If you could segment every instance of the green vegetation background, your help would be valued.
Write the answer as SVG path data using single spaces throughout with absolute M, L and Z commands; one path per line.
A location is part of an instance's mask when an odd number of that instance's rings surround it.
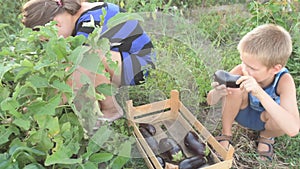
M 148 82 L 144 85 L 128 88 L 129 98 L 133 100 L 136 105 L 144 104 L 153 101 L 168 98 L 170 90 L 175 89 L 180 91 L 183 101 L 202 123 L 210 125 L 210 121 L 206 118 L 210 115 L 211 108 L 206 105 L 205 101 L 206 93 L 210 90 L 211 74 L 214 70 L 219 69 L 230 70 L 232 67 L 240 62 L 238 53 L 236 47 L 239 40 L 244 34 L 258 25 L 265 23 L 275 23 L 280 25 L 287 29 L 291 34 L 293 39 L 293 51 L 292 56 L 287 66 L 295 80 L 297 91 L 297 99 L 300 95 L 300 78 L 299 74 L 300 61 L 300 34 L 299 17 L 300 5 L 296 0 L 289 4 L 285 1 L 270 1 L 265 3 L 261 3 L 257 1 L 244 1 L 232 0 L 218 1 L 214 0 L 196 1 L 191 0 L 183 1 L 176 0 L 172 1 L 160 0 L 149 1 L 143 0 L 139 1 L 133 0 L 112 0 L 111 2 L 116 3 L 120 5 L 130 12 L 157 12 L 183 19 L 183 23 L 188 21 L 189 25 L 184 24 L 177 26 L 185 36 L 185 39 L 180 39 L 169 36 L 158 36 L 154 33 L 150 34 L 153 38 L 158 52 L 158 69 L 153 72 Z M 236 135 L 234 138 L 236 153 L 233 168 L 300 168 L 300 135 L 292 138 L 285 136 L 276 139 L 275 148 L 276 155 L 273 162 L 269 164 L 262 163 L 257 161 L 255 153 L 255 142 L 251 139 L 255 138 L 255 133 L 247 131 L 236 125 Z M 18 36 L 18 34 L 23 28 L 20 22 L 20 9 L 25 0 L 2 0 L 0 27 L 0 47 L 11 46 Z M 119 163 L 128 168 L 145 168 L 143 160 L 133 158 L 125 160 L 127 164 Z M 219 134 L 220 123 L 216 121 L 210 131 L 215 135 Z M 0 159 L 6 157 L 7 147 L 0 145 Z M 204 45 L 200 45 L 200 49 L 195 48 L 199 45 L 195 39 L 191 40 L 195 34 L 199 34 L 199 43 Z M 123 126 L 126 122 L 120 122 L 117 126 Z M 211 56 L 217 57 L 212 61 L 209 60 Z M 3 127 L 3 119 L 0 118 L 1 122 L 1 127 Z M 127 129 L 123 129 L 120 131 L 124 134 Z M 39 154 L 39 152 L 32 152 L 28 154 Z M 191 30 L 196 33 L 188 35 Z M 109 159 L 110 155 L 105 154 L 105 157 Z M 125 159 L 116 159 L 121 161 Z

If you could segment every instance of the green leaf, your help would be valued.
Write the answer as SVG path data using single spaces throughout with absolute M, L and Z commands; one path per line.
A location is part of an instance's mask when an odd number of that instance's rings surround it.
M 16 159 L 19 154 L 19 153 L 28 152 L 28 153 L 42 156 L 46 154 L 45 153 L 36 149 L 28 147 L 20 146 L 12 146 L 9 150 L 9 154 L 14 158 Z
M 10 138 L 11 134 L 14 134 L 12 133 L 18 134 L 18 132 L 17 128 L 11 127 L 6 127 L 2 125 L 0 127 L 0 137 L 1 135 L 0 140 L 0 146 L 3 144 L 8 143 L 6 142 L 10 141 L 9 136 Z
M 107 55 L 110 50 L 111 46 L 110 48 L 110 43 L 108 39 L 106 38 L 102 38 L 98 40 L 97 43 L 97 47 L 100 47 L 103 54 Z
M 45 114 L 40 114 L 35 116 L 35 119 L 39 125 L 40 128 L 43 129 L 48 129 L 48 133 L 50 137 L 52 137 L 59 133 L 60 132 L 60 128 L 58 120 L 58 117 L 53 117 L 49 115 Z
M 65 44 L 67 44 L 65 40 L 65 38 L 60 37 L 56 40 L 54 40 L 54 44 L 55 44 L 54 48 L 52 49 L 53 51 L 56 55 L 58 60 L 61 60 L 69 53 L 65 50 L 67 49 L 67 45 Z
M 45 166 L 48 166 L 58 164 L 78 164 L 82 163 L 82 159 L 80 158 L 76 159 L 72 159 L 68 157 L 66 153 L 63 151 L 59 151 L 55 152 L 51 155 L 47 155 L 46 161 L 45 162 Z
M 33 69 L 32 67 L 28 67 L 23 66 L 19 67 L 13 70 L 17 71 L 15 72 L 16 74 L 14 78 L 15 83 L 16 82 L 20 79 L 26 76 L 27 75 L 32 74 Z
M 44 114 L 51 115 L 55 115 L 55 110 L 60 104 L 62 99 L 60 93 L 52 98 L 47 102 L 43 101 L 38 101 L 34 103 L 29 106 L 28 107 L 28 112 L 32 113 L 34 115 Z
M 24 82 L 26 83 L 21 85 L 19 82 L 15 88 L 15 91 L 13 93 L 13 99 L 17 99 L 16 100 L 23 97 L 27 97 L 26 102 L 28 99 L 29 98 L 33 96 L 37 93 L 37 88 L 30 83 L 28 82 Z
M 101 84 L 96 87 L 96 91 L 105 95 L 106 96 L 112 96 L 116 94 L 117 92 L 116 86 L 115 88 L 112 84 L 108 84 L 102 83 L 104 84 Z
M 131 142 L 127 140 L 126 142 L 125 140 L 124 144 L 123 142 L 119 150 L 118 156 L 129 157 L 130 157 L 131 153 Z
M 119 13 L 117 14 L 108 21 L 107 25 L 108 29 L 102 34 L 104 34 L 110 30 L 112 28 L 120 24 L 128 21 L 129 20 L 136 20 L 144 22 L 142 21 L 144 21 L 143 16 L 142 18 L 139 14 L 135 13 Z
M 106 162 L 112 159 L 113 158 L 113 154 L 109 153 L 94 153 L 96 154 L 92 154 L 89 159 L 89 161 L 94 162 L 98 164 L 104 162 Z
M 40 60 L 39 63 L 38 61 L 34 67 L 34 70 L 40 71 L 44 68 L 46 67 L 50 67 L 54 65 L 55 63 L 52 61 L 48 59 L 42 59 L 44 60 Z
M 0 154 L 0 165 L 0 169 L 5 169 L 14 168 L 10 166 L 12 166 L 12 165 L 9 159 L 3 159 L 1 156 L 3 154 Z
M 70 69 L 69 72 L 73 72 L 77 66 L 82 61 L 85 56 L 85 54 L 89 51 L 91 47 L 87 46 L 80 46 L 78 47 L 71 52 L 71 53 L 68 57 L 69 62 L 73 63 L 75 66 Z
M 100 63 L 101 64 L 102 64 L 101 60 L 99 56 L 99 53 L 95 52 L 97 53 L 92 53 L 86 54 L 83 60 L 81 61 L 80 66 L 94 73 L 96 73 Z
M 3 101 L 2 101 L 0 105 L 2 110 L 5 111 L 9 111 L 7 112 L 17 118 L 21 118 L 22 116 L 22 114 L 15 110 L 19 107 L 19 103 L 15 100 L 11 99 L 13 98 L 8 97 L 8 98 Z
M 31 163 L 33 164 L 26 165 L 23 169 L 45 169 L 41 164 L 35 163 Z
M 83 46 L 86 40 L 86 37 L 82 35 L 78 35 L 80 36 L 74 36 L 76 37 L 70 36 L 67 38 L 67 41 L 70 41 L 71 45 L 71 48 L 74 49 L 77 47 L 82 46 Z
M 87 161 L 86 163 L 82 164 L 77 168 L 79 169 L 98 169 L 98 164 L 92 163 L 94 162 Z
M 94 148 L 97 147 L 102 147 L 102 146 L 110 137 L 113 132 L 113 131 L 108 128 L 108 127 L 104 125 L 105 126 L 101 126 L 93 136 L 90 140 L 88 145 L 87 150 L 89 152 L 93 152 L 93 153 L 98 151 L 98 150 Z
M 84 133 L 83 129 L 77 116 L 73 113 L 66 113 L 64 114 L 63 114 L 59 120 L 60 124 L 63 124 L 61 128 L 61 132 L 63 133 L 65 131 L 69 131 L 69 129 L 67 125 L 64 124 L 69 123 L 72 125 L 70 126 L 78 126 L 78 133 L 77 131 L 78 136 L 80 136 L 79 140 L 80 139 L 83 137 L 83 133 Z
M 44 88 L 49 86 L 48 79 L 46 77 L 42 77 L 38 75 L 33 75 L 28 79 L 28 83 L 29 81 L 34 87 L 39 88 Z
M 113 159 L 112 163 L 110 165 L 112 169 L 120 169 L 128 162 L 130 158 L 129 157 L 117 156 L 117 157 Z
M 0 87 L 0 102 L 1 102 L 7 98 L 8 96 L 9 98 L 10 93 L 9 89 L 6 87 Z
M 26 141 L 31 144 L 36 146 L 34 147 L 39 150 L 44 152 L 48 152 L 53 146 L 54 143 L 51 140 L 48 136 L 47 134 L 48 133 L 43 130 L 40 130 L 36 131 L 30 131 L 29 134 L 28 139 Z
M 33 68 L 34 64 L 29 61 L 28 59 L 25 59 L 20 62 L 21 66 L 28 67 L 29 68 Z
M 0 82 L 2 82 L 4 75 L 15 67 L 15 65 L 14 64 L 8 63 L 3 62 L 3 63 L 0 64 Z M 0 83 L 1 85 L 2 87 L 2 83 Z
M 72 88 L 64 82 L 61 82 L 57 80 L 55 80 L 52 85 L 52 86 L 62 92 L 67 93 L 71 93 L 72 92 Z
M 31 123 L 30 119 L 19 118 L 15 118 L 13 121 L 13 123 L 24 130 L 29 130 L 31 125 Z
M 182 153 L 182 151 L 181 151 L 177 152 L 177 153 L 172 155 L 172 161 L 173 161 L 177 162 L 182 160 L 184 157 Z

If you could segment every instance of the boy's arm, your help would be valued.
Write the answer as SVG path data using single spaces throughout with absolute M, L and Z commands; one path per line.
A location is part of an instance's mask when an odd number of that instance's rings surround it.
M 261 92 L 258 92 L 257 97 L 261 102 L 261 103 L 264 107 L 271 117 L 277 124 L 286 134 L 290 136 L 294 136 L 298 134 L 299 132 L 299 123 L 300 125 L 299 117 L 299 113 L 297 105 L 296 92 L 294 81 L 291 75 L 287 73 L 281 77 L 277 88 L 277 92 L 280 96 L 280 105 L 279 105 L 266 93 L 262 90 Z

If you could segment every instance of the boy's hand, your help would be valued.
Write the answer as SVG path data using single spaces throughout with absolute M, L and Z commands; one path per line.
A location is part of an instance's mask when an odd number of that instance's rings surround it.
M 219 84 L 218 82 L 212 82 L 211 85 L 214 89 L 215 90 L 215 94 L 221 96 L 222 97 L 228 95 L 228 92 L 226 86 L 224 84 L 220 85 Z
M 210 98 L 208 102 L 211 105 L 213 105 L 219 102 L 220 99 L 229 94 L 228 90 L 224 84 L 220 85 L 219 84 L 218 82 L 212 82 L 211 85 L 214 88 L 211 92 Z
M 246 92 L 251 92 L 252 95 L 257 97 L 262 90 L 261 86 L 258 84 L 256 80 L 245 71 L 243 71 L 244 76 L 243 76 L 236 81 L 237 84 L 240 84 L 240 89 L 243 90 L 248 91 Z

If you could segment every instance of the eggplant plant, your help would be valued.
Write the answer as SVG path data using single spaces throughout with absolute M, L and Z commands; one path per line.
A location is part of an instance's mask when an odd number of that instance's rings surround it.
M 97 101 L 105 98 L 104 94 L 98 91 L 104 91 L 108 86 L 97 86 L 97 93 L 94 85 L 87 85 L 77 95 L 66 82 L 78 66 L 93 67 L 96 73 L 107 75 L 104 71 L 104 66 L 101 62 L 96 50 L 101 49 L 108 59 L 109 66 L 116 68 L 117 64 L 110 60 L 110 47 L 108 39 L 103 38 L 99 39 L 101 28 L 97 27 L 93 33 L 87 38 L 80 36 L 64 38 L 57 35 L 57 29 L 53 21 L 45 26 L 40 27 L 40 32 L 25 28 L 16 36 L 15 40 L 2 48 L 0 52 L 0 95 L 0 168 L 26 168 L 98 168 L 99 163 L 105 163 L 107 167 L 116 169 L 121 168 L 129 161 L 133 140 L 116 134 L 112 128 L 104 125 L 91 137 L 91 129 L 100 112 L 97 105 Z M 116 25 L 127 20 L 133 19 L 131 14 L 123 15 L 113 19 L 111 25 Z M 81 99 L 79 94 L 88 98 L 79 110 L 75 103 Z M 87 78 L 83 75 L 82 79 L 88 84 Z M 63 101 L 64 96 L 68 102 Z

